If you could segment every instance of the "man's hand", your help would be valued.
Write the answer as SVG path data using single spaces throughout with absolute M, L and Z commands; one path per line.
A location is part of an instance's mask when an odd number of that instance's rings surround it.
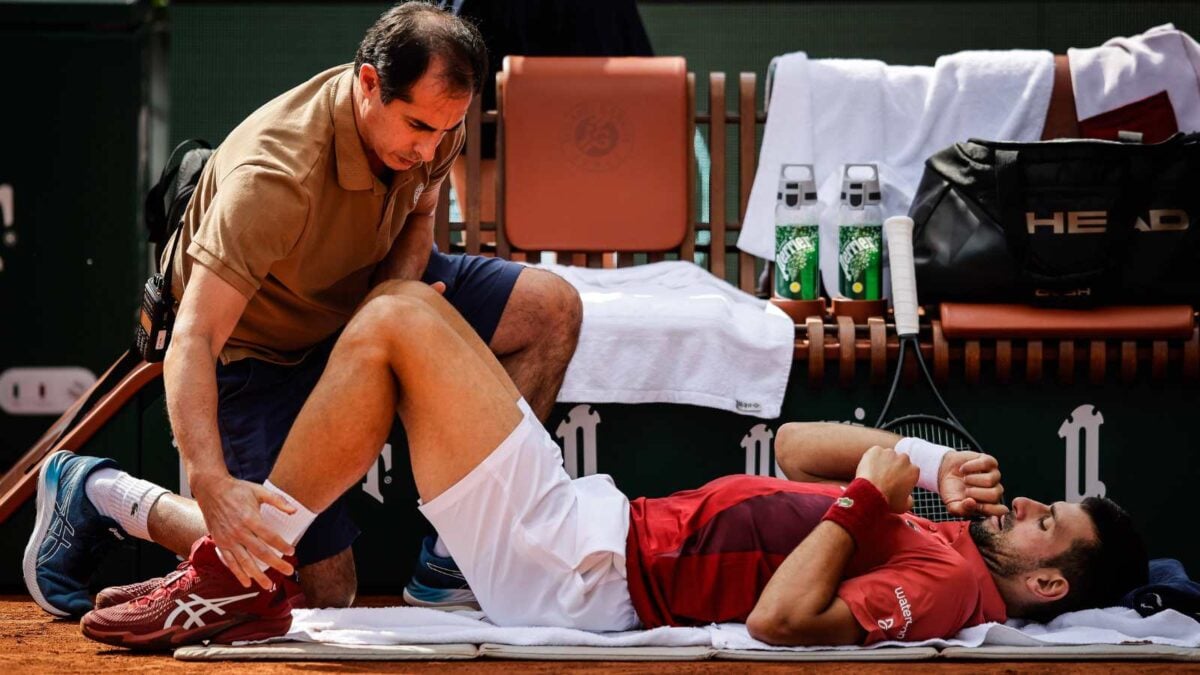
M 897 453 L 892 449 L 879 446 L 871 446 L 862 457 L 857 468 L 856 477 L 868 480 L 883 494 L 893 512 L 902 513 L 910 510 L 912 506 L 911 493 L 917 482 L 919 475 L 919 469 L 911 463 L 908 456 Z
M 951 451 L 943 457 L 938 474 L 939 493 L 949 512 L 953 515 L 963 517 L 974 515 L 994 516 L 1008 513 L 1009 509 L 1001 503 L 1004 491 L 1000 481 L 1001 476 L 996 459 L 990 455 L 969 451 Z
M 276 552 L 291 555 L 294 549 L 263 521 L 260 514 L 260 504 L 268 504 L 289 514 L 295 511 L 281 496 L 257 484 L 241 480 L 226 475 L 192 482 L 193 493 L 199 505 L 209 531 L 225 564 L 245 588 L 254 582 L 266 590 L 272 583 L 260 568 L 259 561 L 286 575 L 293 573 L 293 567 Z

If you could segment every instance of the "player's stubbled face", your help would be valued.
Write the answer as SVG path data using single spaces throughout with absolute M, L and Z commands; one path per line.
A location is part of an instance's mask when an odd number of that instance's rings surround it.
M 992 570 L 1006 576 L 1041 567 L 1043 562 L 1061 555 L 1078 539 L 1093 540 L 1096 536 L 1091 519 L 1080 505 L 1060 501 L 1049 505 L 1025 498 L 1015 498 L 1008 514 L 972 523 L 969 530 L 982 555 Z

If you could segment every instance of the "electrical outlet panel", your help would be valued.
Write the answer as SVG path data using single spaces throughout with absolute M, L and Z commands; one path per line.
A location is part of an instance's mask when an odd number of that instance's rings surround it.
M 0 410 L 10 415 L 58 415 L 64 412 L 95 383 L 97 378 L 91 371 L 81 367 L 64 366 L 60 367 L 25 367 L 11 368 L 0 373 Z

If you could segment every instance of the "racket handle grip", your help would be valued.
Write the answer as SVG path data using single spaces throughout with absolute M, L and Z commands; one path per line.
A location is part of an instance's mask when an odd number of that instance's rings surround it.
M 886 219 L 883 227 L 888 249 L 892 288 L 892 297 L 897 334 L 901 336 L 916 335 L 919 329 L 914 257 L 913 256 L 913 220 L 905 216 L 896 216 Z

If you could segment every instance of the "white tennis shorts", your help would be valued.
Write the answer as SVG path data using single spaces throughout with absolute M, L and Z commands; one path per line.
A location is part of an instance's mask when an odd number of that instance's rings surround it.
M 625 551 L 629 525 L 629 502 L 606 474 L 572 480 L 564 470 L 561 451 L 522 399 L 523 420 L 499 446 L 463 479 L 419 509 L 433 525 L 471 587 L 483 611 L 496 625 L 568 627 L 593 631 L 617 631 L 635 628 L 639 623 L 627 589 Z

